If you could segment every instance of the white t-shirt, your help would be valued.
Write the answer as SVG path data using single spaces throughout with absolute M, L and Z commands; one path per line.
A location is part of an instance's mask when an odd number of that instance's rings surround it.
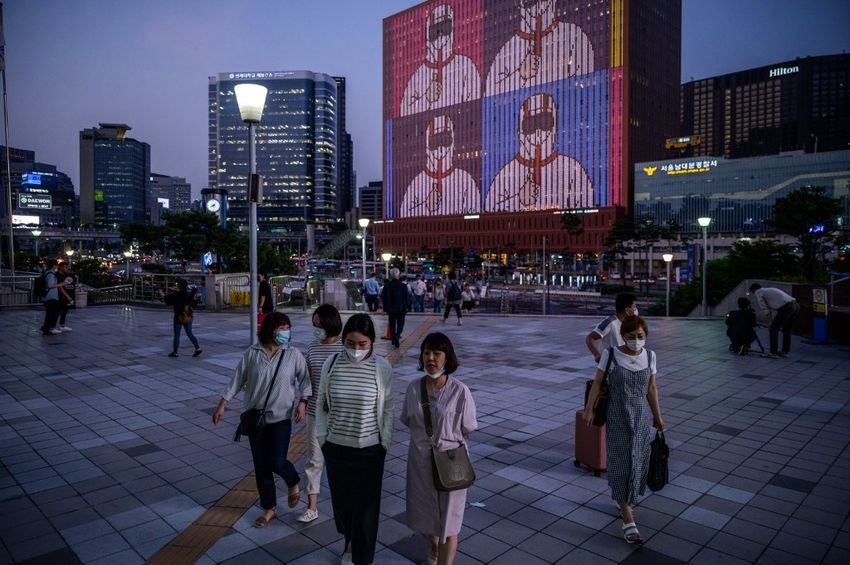
M 647 355 L 647 350 L 645 347 L 637 356 L 632 356 L 625 353 L 614 347 L 615 358 L 616 362 L 623 367 L 633 371 L 638 371 L 646 369 L 648 364 Z M 602 353 L 597 369 L 604 371 L 608 360 L 608 351 L 607 347 Z M 653 351 L 652 359 L 649 361 L 652 376 L 656 374 L 656 356 Z
M 621 322 L 616 316 L 612 315 L 601 321 L 592 331 L 601 336 L 601 345 L 604 350 L 610 347 L 617 347 L 625 344 L 620 332 Z

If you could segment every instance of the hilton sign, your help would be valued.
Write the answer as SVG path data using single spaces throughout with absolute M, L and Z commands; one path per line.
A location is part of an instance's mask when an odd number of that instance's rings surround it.
M 772 78 L 799 72 L 799 66 L 794 66 L 792 67 L 781 67 L 769 70 L 769 77 Z

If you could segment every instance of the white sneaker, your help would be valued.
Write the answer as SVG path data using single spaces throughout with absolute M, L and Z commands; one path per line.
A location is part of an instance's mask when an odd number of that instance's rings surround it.
M 353 564 L 352 555 L 352 553 L 346 553 L 344 552 L 341 557 L 341 564 Z
M 68 332 L 72 331 L 72 328 L 68 327 L 69 326 L 61 325 L 63 326 L 59 326 L 59 329 L 64 332 Z
M 308 509 L 296 520 L 303 523 L 308 523 L 313 521 L 318 518 L 319 514 L 317 510 L 312 510 Z
M 62 331 L 61 327 L 55 327 L 51 330 L 50 330 L 54 335 L 57 334 L 61 334 L 62 332 Z

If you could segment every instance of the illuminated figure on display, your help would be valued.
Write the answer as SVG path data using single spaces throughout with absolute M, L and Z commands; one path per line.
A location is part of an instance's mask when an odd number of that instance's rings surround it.
M 425 61 L 413 74 L 409 80 L 402 98 L 400 111 L 402 116 L 414 114 L 432 109 L 440 108 L 480 98 L 480 75 L 472 60 L 468 57 L 454 52 L 454 13 L 451 5 L 443 4 L 435 7 L 428 16 L 426 23 L 425 40 L 426 46 Z
M 473 213 L 480 211 L 480 191 L 476 182 L 467 171 L 457 168 L 453 165 L 454 149 L 454 132 L 452 120 L 447 116 L 436 116 L 429 123 L 427 130 L 426 162 L 425 169 L 415 177 L 408 187 L 402 201 L 400 213 L 401 217 Z
M 569 209 L 590 207 L 594 205 L 592 183 L 580 163 L 574 158 L 560 154 L 555 149 L 557 123 L 557 111 L 552 97 L 548 94 L 537 94 L 529 97 L 523 102 L 519 115 L 517 132 L 519 137 L 520 146 L 518 154 L 500 170 L 491 184 L 486 198 L 485 211 L 516 211 L 550 209 Z
M 541 85 L 576 75 L 586 74 L 595 70 L 592 43 L 578 25 L 557 21 L 555 13 L 555 0 L 518 0 L 520 11 L 520 29 L 502 46 L 489 70 L 486 86 L 486 95 L 498 94 L 532 86 Z

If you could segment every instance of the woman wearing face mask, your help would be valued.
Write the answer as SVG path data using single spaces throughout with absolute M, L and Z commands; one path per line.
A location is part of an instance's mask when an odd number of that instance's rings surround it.
M 314 340 L 308 347 L 306 355 L 312 390 L 312 395 L 307 406 L 307 422 L 306 427 L 308 439 L 307 450 L 307 460 L 304 470 L 308 500 L 308 508 L 297 520 L 303 523 L 312 522 L 318 518 L 317 502 L 321 484 L 321 477 L 324 466 L 324 459 L 317 439 L 315 426 L 316 414 L 316 400 L 318 396 L 322 367 L 328 358 L 344 351 L 340 338 L 342 327 L 341 317 L 337 309 L 329 304 L 323 304 L 316 309 L 312 317 Z
M 299 475 L 287 457 L 293 418 L 296 423 L 303 419 L 311 391 L 306 360 L 300 351 L 289 346 L 291 334 L 291 321 L 284 313 L 272 312 L 264 318 L 259 334 L 259 344 L 251 346 L 244 354 L 237 367 L 229 387 L 224 392 L 212 419 L 214 426 L 221 421 L 227 404 L 239 391 L 244 390 L 244 410 L 262 409 L 268 394 L 266 425 L 263 429 L 249 437 L 260 503 L 265 512 L 253 522 L 256 528 L 265 527 L 277 514 L 276 490 L 273 473 L 283 478 L 288 487 L 288 506 L 293 509 L 299 502 Z
M 316 413 L 316 436 L 324 456 L 336 526 L 339 533 L 344 536 L 345 546 L 342 557 L 342 563 L 367 564 L 373 561 L 379 520 L 383 469 L 393 427 L 392 368 L 386 360 L 374 352 L 375 328 L 368 314 L 354 314 L 345 324 L 342 335 L 344 354 L 330 355 L 322 369 Z
M 589 426 L 593 423 L 595 406 L 609 356 L 614 355 L 607 374 L 609 393 L 606 427 L 607 460 L 608 464 L 607 476 L 613 499 L 617 502 L 623 522 L 623 535 L 627 542 L 641 544 L 642 540 L 635 523 L 632 507 L 638 496 L 644 495 L 650 460 L 650 423 L 663 432 L 664 424 L 661 414 L 656 383 L 656 361 L 654 353 L 644 347 L 648 331 L 647 322 L 638 316 L 627 316 L 622 322 L 620 331 L 625 343 L 619 347 L 606 349 L 602 354 L 584 412 L 584 421 Z
M 406 495 L 406 515 L 408 527 L 424 535 L 431 543 L 428 565 L 450 565 L 454 562 L 466 501 L 466 489 L 447 492 L 438 491 L 433 484 L 431 442 L 426 431 L 421 398 L 421 379 L 416 379 L 408 386 L 400 421 L 411 430 L 407 464 Z M 452 344 L 445 334 L 437 332 L 428 335 L 422 343 L 419 361 L 419 370 L 424 372 L 432 422 L 433 440 L 440 451 L 457 448 L 477 426 L 475 405 L 469 388 L 450 375 L 457 370 L 458 362 Z

